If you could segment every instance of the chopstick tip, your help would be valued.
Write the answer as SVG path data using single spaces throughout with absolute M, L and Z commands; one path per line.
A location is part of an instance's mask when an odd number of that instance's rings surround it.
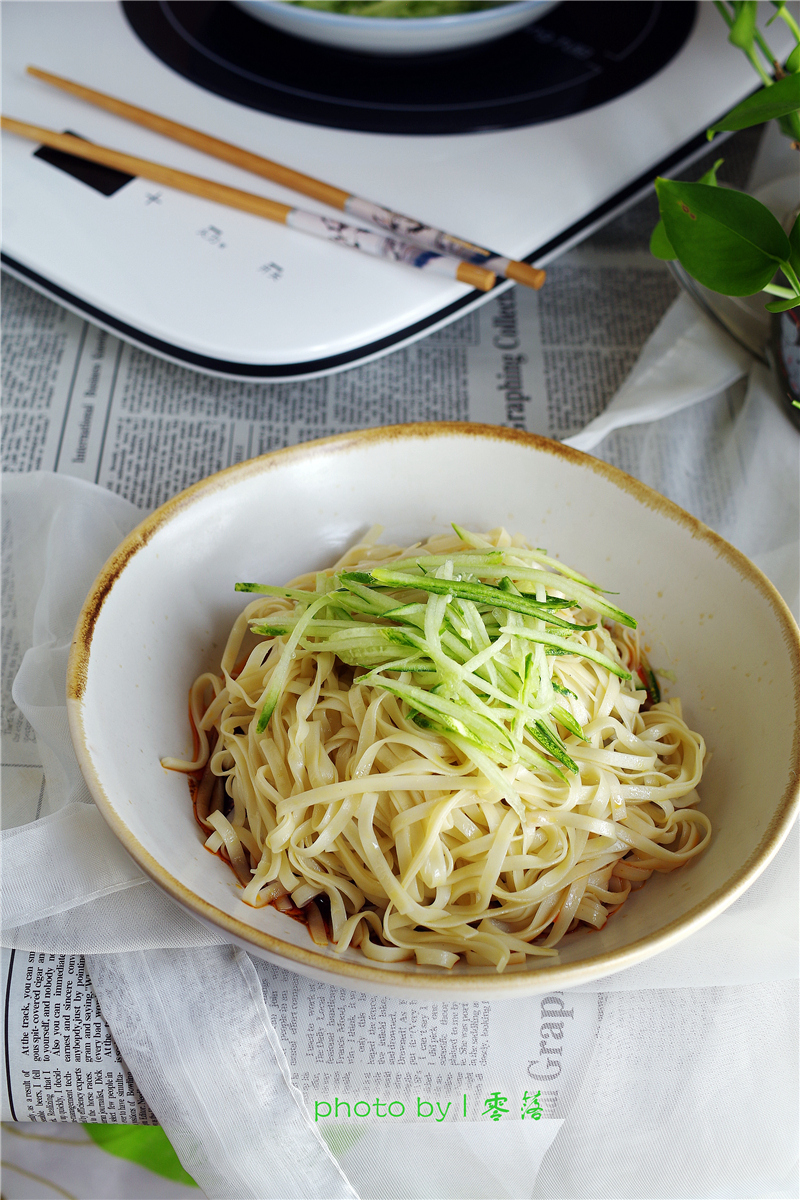
M 512 279 L 516 282 L 538 291 L 545 282 L 546 272 L 523 262 L 511 261 L 505 271 L 506 278 Z
M 456 279 L 480 290 L 488 292 L 493 288 L 496 282 L 496 274 L 491 271 L 472 263 L 462 261 L 459 265 L 456 272 Z

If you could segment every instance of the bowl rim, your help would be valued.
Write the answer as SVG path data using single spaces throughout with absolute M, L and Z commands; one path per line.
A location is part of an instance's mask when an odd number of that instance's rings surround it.
M 326 24 L 331 28 L 356 30 L 401 28 L 416 32 L 422 28 L 451 29 L 457 27 L 478 26 L 498 17 L 500 9 L 528 10 L 534 12 L 545 0 L 504 0 L 498 7 L 475 11 L 424 17 L 386 17 L 368 16 L 291 6 L 290 12 L 301 22 L 305 21 L 319 25 Z M 286 0 L 249 0 L 267 10 L 275 12 L 286 10 Z
M 679 506 L 620 469 L 566 445 L 527 431 L 469 422 L 420 422 L 349 432 L 280 449 L 228 467 L 189 486 L 145 517 L 113 552 L 96 579 L 78 617 L 67 666 L 67 707 L 70 732 L 80 769 L 101 814 L 135 863 L 176 902 L 197 918 L 288 967 L 326 975 L 333 984 L 408 992 L 509 997 L 558 990 L 590 982 L 634 965 L 673 946 L 708 923 L 728 907 L 755 881 L 777 852 L 791 828 L 800 802 L 800 632 L 786 603 L 761 570 L 725 539 Z M 105 601 L 131 560 L 162 526 L 208 495 L 298 459 L 335 454 L 379 443 L 446 437 L 471 438 L 512 443 L 561 458 L 601 476 L 645 505 L 688 529 L 692 536 L 705 542 L 763 595 L 773 610 L 791 658 L 796 719 L 789 780 L 772 819 L 745 863 L 715 892 L 657 931 L 622 947 L 570 963 L 499 974 L 488 968 L 456 975 L 414 965 L 413 972 L 332 958 L 314 949 L 294 945 L 226 913 L 199 896 L 168 872 L 128 829 L 105 790 L 96 769 L 83 722 L 83 707 L 93 635 Z

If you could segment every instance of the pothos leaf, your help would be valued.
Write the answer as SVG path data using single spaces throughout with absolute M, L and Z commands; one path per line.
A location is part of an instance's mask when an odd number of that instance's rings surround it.
M 650 251 L 653 256 L 661 260 L 672 261 L 678 257 L 667 236 L 663 220 L 659 220 L 652 233 L 649 246 Z
M 780 300 L 776 300 L 766 304 L 765 307 L 769 312 L 778 313 L 792 309 L 800 306 L 800 295 L 788 299 Z
M 791 137 L 793 141 L 800 141 L 800 112 L 795 111 L 784 116 L 778 119 L 778 123 L 782 133 L 786 136 Z
M 749 295 L 759 291 L 770 281 L 781 261 L 787 260 L 790 252 L 789 242 L 779 223 L 766 207 L 745 193 L 702 184 L 656 179 L 656 188 L 667 237 L 687 271 L 704 286 L 727 295 Z
M 715 132 L 726 131 L 735 131 L 764 123 L 774 118 L 780 118 L 796 111 L 800 106 L 800 74 L 791 74 L 769 86 L 765 86 L 729 111 L 723 119 L 711 126 L 707 132 L 709 139 Z
M 189 1187 L 198 1185 L 183 1168 L 177 1155 L 160 1126 L 89 1124 L 84 1123 L 83 1128 L 101 1149 L 115 1156 L 132 1161 L 161 1176 Z
M 652 255 L 657 258 L 664 260 L 671 261 L 678 257 L 668 238 L 663 220 L 659 220 L 651 236 L 649 248 Z M 701 178 L 698 182 L 710 186 L 718 186 L 716 175 L 724 160 L 719 158 L 714 164 Z
M 698 183 L 710 186 L 718 186 L 717 176 L 717 172 L 723 164 L 724 159 L 718 159 L 710 169 L 698 181 Z

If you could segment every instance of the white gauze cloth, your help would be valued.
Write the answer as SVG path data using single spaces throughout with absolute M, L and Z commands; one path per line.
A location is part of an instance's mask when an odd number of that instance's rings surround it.
M 77 615 L 90 586 L 109 554 L 143 514 L 119 497 L 71 477 L 40 473 L 5 477 L 4 486 L 4 560 L 12 565 L 11 589 L 17 639 L 30 642 L 14 684 L 14 701 L 34 728 L 47 779 L 46 793 L 38 805 L 44 816 L 25 810 L 24 795 L 7 797 L 10 818 L 18 823 L 4 833 L 3 944 L 84 955 L 101 1007 L 126 1062 L 187 1169 L 209 1198 L 259 1200 L 315 1197 L 352 1198 L 356 1195 L 308 1116 L 267 1013 L 261 987 L 249 957 L 187 915 L 143 875 L 111 833 L 92 802 L 72 751 L 65 708 L 66 664 Z

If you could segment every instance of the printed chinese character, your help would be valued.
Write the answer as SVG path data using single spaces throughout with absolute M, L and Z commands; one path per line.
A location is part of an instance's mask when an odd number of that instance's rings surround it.
M 508 1098 L 500 1096 L 499 1092 L 494 1092 L 485 1102 L 485 1106 L 482 1115 L 488 1115 L 493 1120 L 497 1121 L 510 1110 L 505 1107 Z
M 542 1092 L 537 1091 L 532 1098 L 527 1091 L 524 1092 L 522 1103 L 521 1119 L 528 1117 L 537 1120 L 541 1119 L 543 1111 L 539 1101 Z

